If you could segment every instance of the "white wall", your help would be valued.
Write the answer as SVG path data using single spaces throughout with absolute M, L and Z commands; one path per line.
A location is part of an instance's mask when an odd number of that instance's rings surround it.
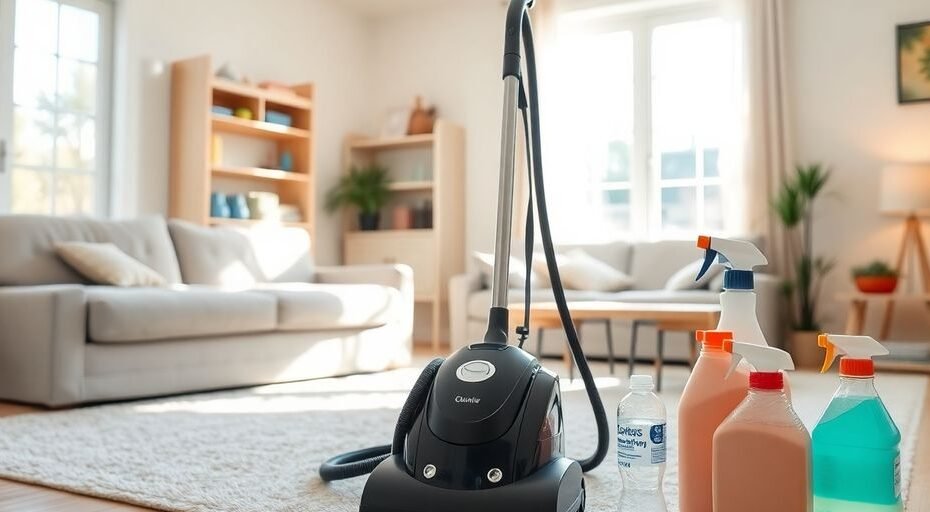
M 370 22 L 335 0 L 117 0 L 114 126 L 113 134 L 114 214 L 121 217 L 168 212 L 168 139 L 170 83 L 170 61 L 210 53 L 217 67 L 226 60 L 255 81 L 270 79 L 288 82 L 314 81 L 317 85 L 317 178 L 318 197 L 333 184 L 341 169 L 341 146 L 344 134 L 367 124 L 369 107 L 365 100 L 373 86 L 370 77 Z M 335 263 L 338 258 L 338 226 L 335 218 L 317 212 L 318 258 L 321 263 Z
M 501 72 L 505 7 L 499 0 L 468 0 L 452 3 L 439 1 L 435 7 L 378 18 L 374 23 L 373 38 L 373 85 L 368 100 L 373 119 L 369 129 L 376 133 L 383 114 L 391 109 L 412 104 L 413 97 L 418 94 L 437 106 L 439 116 L 463 125 L 466 131 L 466 247 L 469 252 L 476 249 L 489 250 L 493 247 L 500 145 L 500 128 L 503 90 Z
M 817 212 L 816 243 L 823 254 L 837 257 L 838 265 L 824 291 L 823 305 L 829 318 L 827 329 L 838 330 L 844 326 L 846 306 L 834 298 L 837 291 L 852 291 L 849 269 L 877 257 L 894 262 L 902 233 L 903 219 L 888 218 L 878 213 L 878 191 L 881 166 L 887 162 L 930 161 L 930 104 L 898 105 L 896 101 L 895 68 L 895 24 L 930 20 L 930 2 L 922 0 L 791 0 L 788 19 L 790 48 L 788 58 L 791 73 L 794 130 L 799 161 L 821 161 L 833 167 L 835 172 L 830 189 L 834 196 L 823 200 Z M 927 338 L 930 325 L 917 315 L 926 313 L 918 303 L 900 307 L 899 321 L 891 336 L 897 338 Z M 873 332 L 878 329 L 878 311 L 872 311 L 869 326 Z

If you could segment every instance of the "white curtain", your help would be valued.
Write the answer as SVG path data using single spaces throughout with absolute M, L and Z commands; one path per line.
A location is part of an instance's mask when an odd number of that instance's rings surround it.
M 743 52 L 741 56 L 742 107 L 739 123 L 740 150 L 736 154 L 736 158 L 723 168 L 729 186 L 740 193 L 730 195 L 730 218 L 736 219 L 737 225 L 727 227 L 735 232 L 763 236 L 769 261 L 768 272 L 783 274 L 789 269 L 785 232 L 771 208 L 771 200 L 779 190 L 793 167 L 793 158 L 786 58 L 786 0 L 727 0 L 728 14 L 737 26 Z

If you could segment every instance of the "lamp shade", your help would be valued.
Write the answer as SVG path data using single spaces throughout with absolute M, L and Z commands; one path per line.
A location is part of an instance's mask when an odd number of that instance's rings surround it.
M 910 164 L 906 165 L 890 165 L 885 167 L 882 172 L 881 191 L 881 209 L 882 213 L 908 215 L 913 214 L 925 216 L 930 215 L 930 164 Z

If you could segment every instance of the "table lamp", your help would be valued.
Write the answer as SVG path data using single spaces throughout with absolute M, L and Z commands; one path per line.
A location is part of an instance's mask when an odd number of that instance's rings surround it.
M 928 253 L 922 237 L 919 217 L 930 216 L 930 164 L 907 164 L 905 165 L 888 165 L 883 169 L 881 184 L 881 211 L 886 214 L 905 217 L 905 229 L 898 256 L 896 270 L 902 274 L 910 251 L 916 250 L 921 282 L 925 293 L 930 293 L 930 262 L 928 262 Z

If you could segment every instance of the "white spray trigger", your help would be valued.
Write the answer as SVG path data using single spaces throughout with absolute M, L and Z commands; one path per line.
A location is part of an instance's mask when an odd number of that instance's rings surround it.
M 822 334 L 818 336 L 818 345 L 825 349 L 825 358 L 821 373 L 826 372 L 832 365 L 837 355 L 852 359 L 870 359 L 875 356 L 886 355 L 890 352 L 883 345 L 871 337 L 867 336 L 837 335 L 835 334 Z
M 755 372 L 763 372 L 772 373 L 784 370 L 794 370 L 795 368 L 793 361 L 789 353 L 777 348 L 746 343 L 738 342 L 725 343 L 723 348 L 732 354 L 732 358 L 730 372 L 732 372 L 738 362 L 744 357 L 753 367 Z

